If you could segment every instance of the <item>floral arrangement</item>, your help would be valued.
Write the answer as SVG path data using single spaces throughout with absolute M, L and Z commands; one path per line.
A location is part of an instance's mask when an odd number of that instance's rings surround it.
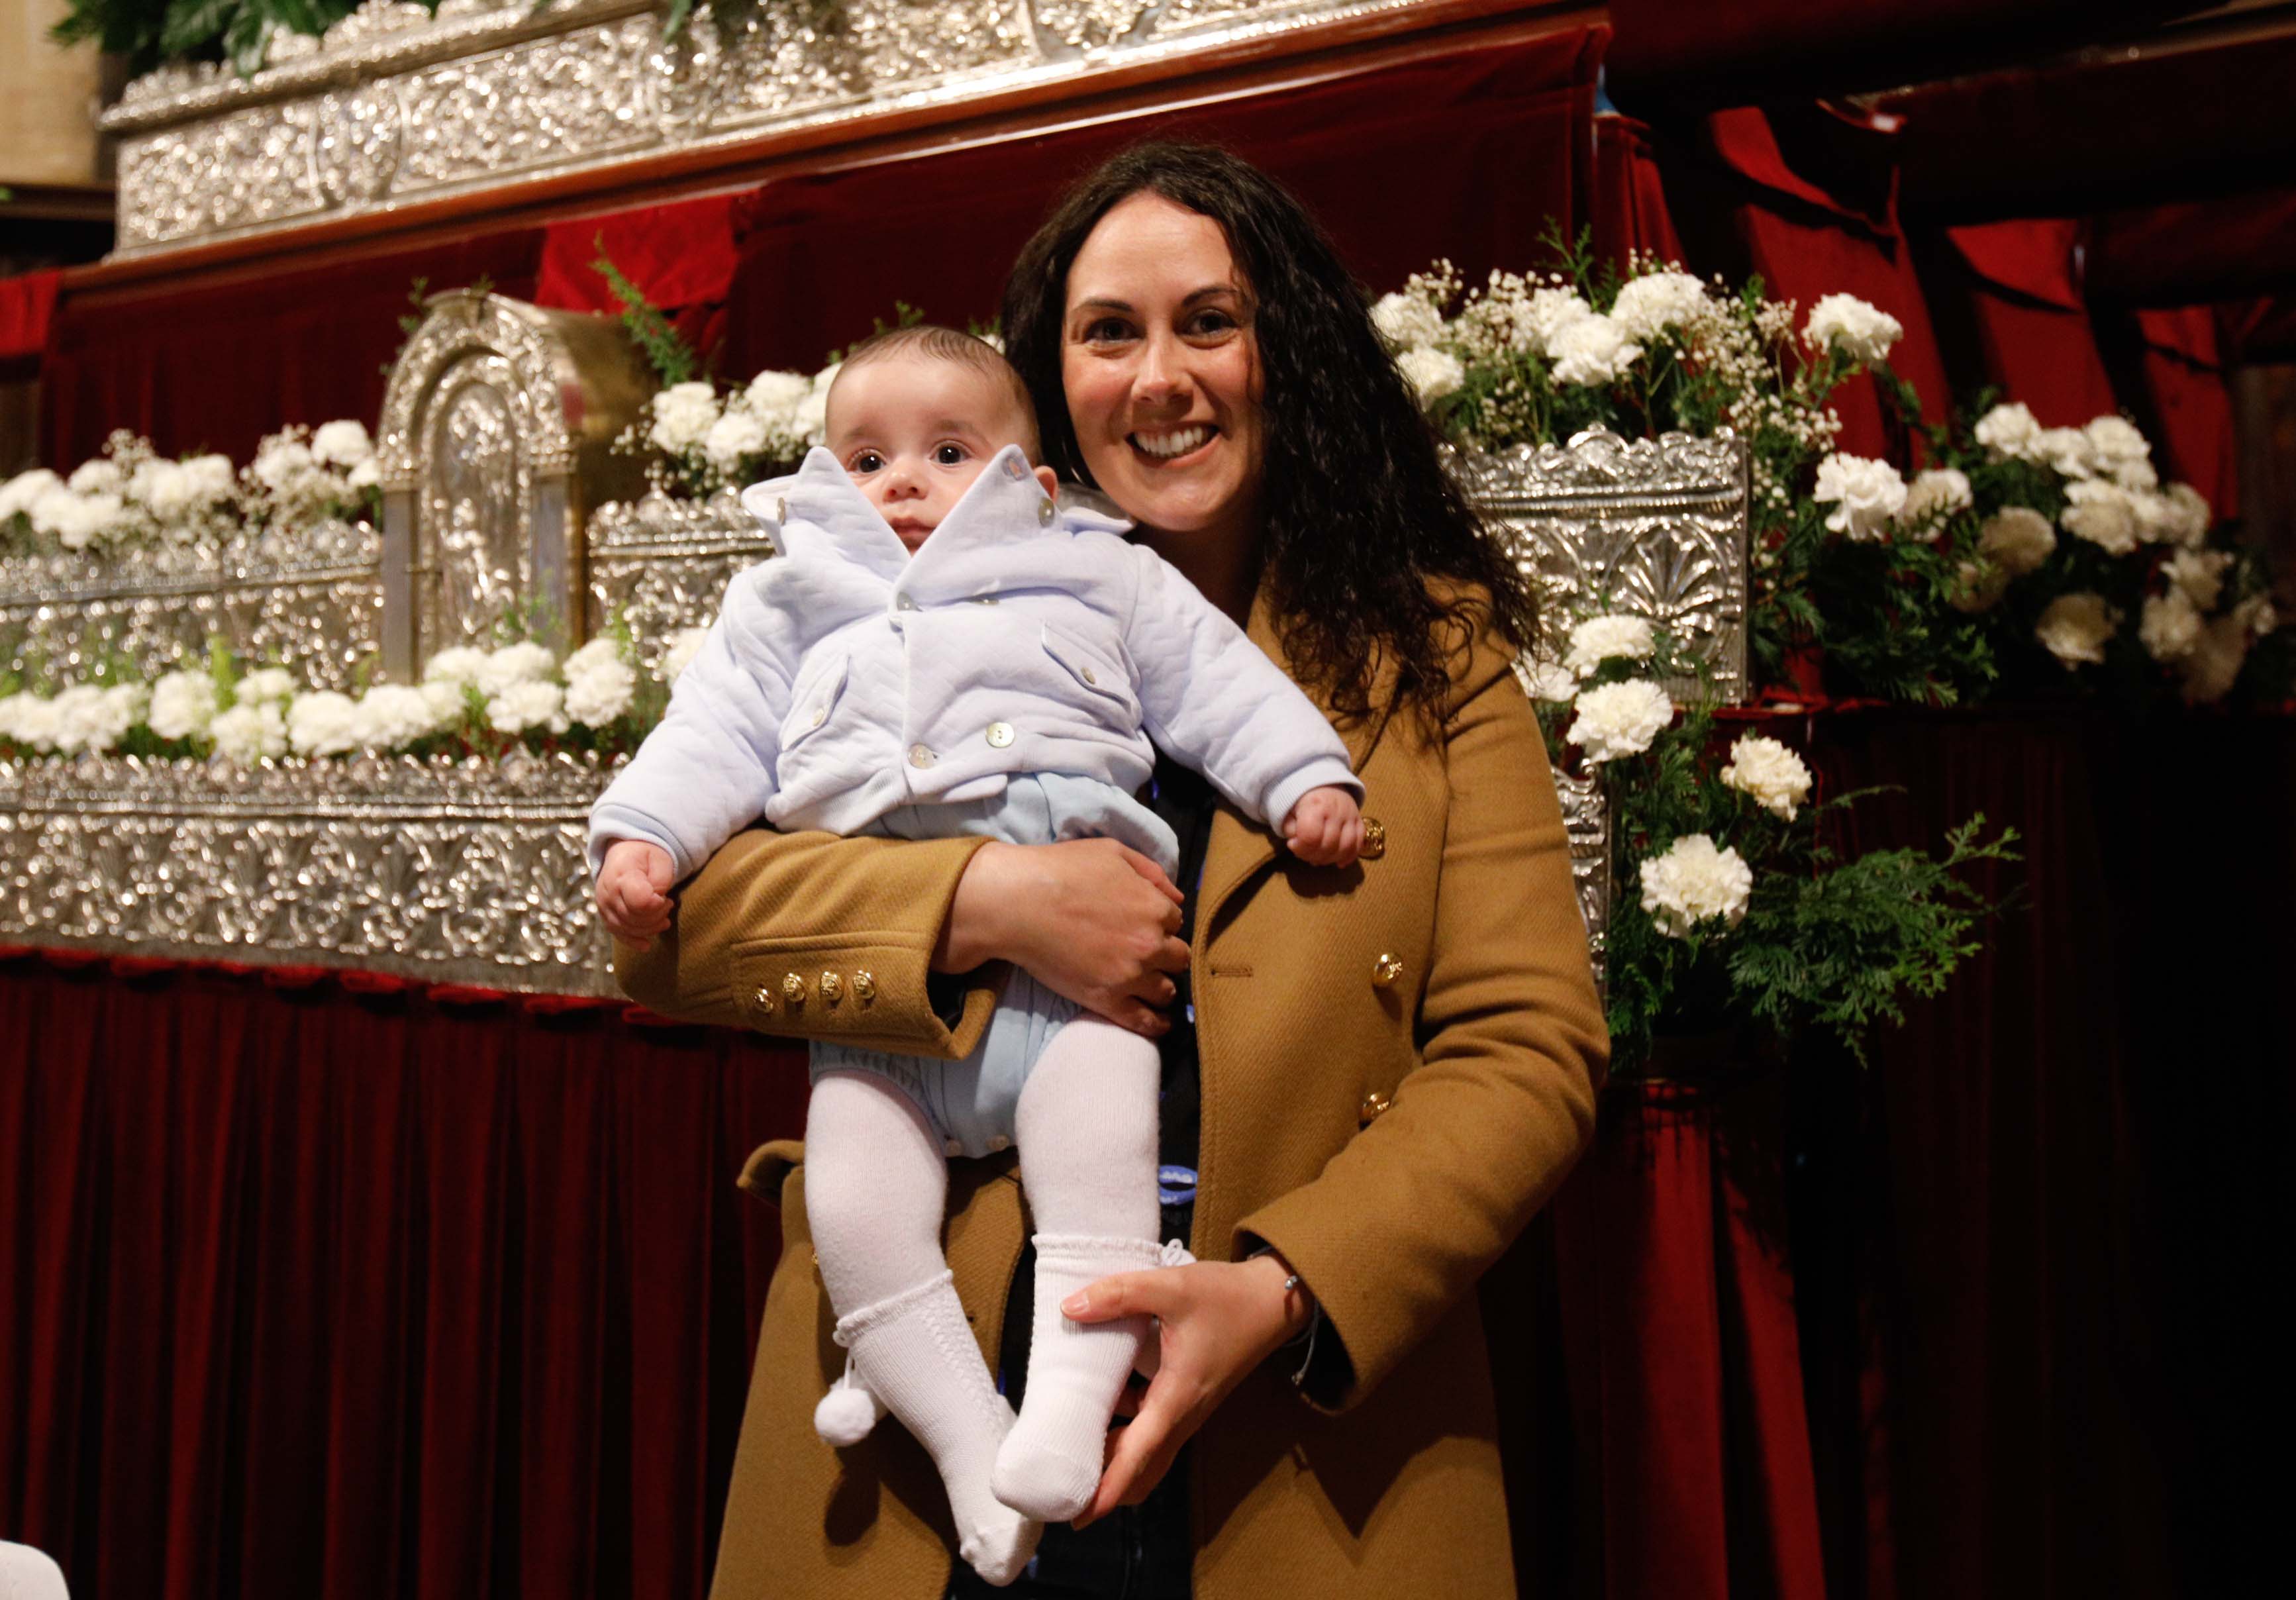
M 266 437 L 247 466 L 239 470 L 222 454 L 200 454 L 172 460 L 160 455 L 147 440 L 124 430 L 112 433 L 102 452 L 63 476 L 43 467 L 29 470 L 0 484 L 0 554 L 93 554 L 138 546 L 214 547 L 246 529 L 289 529 L 327 518 L 374 520 L 379 515 L 381 489 L 373 444 L 363 423 L 343 418 L 310 429 L 299 424 Z
M 1923 423 L 1920 398 L 1887 362 L 1904 329 L 1887 313 L 1847 294 L 1825 295 L 1803 316 L 1753 283 L 1735 291 L 1651 258 L 1632 258 L 1623 276 L 1595 263 L 1586 245 L 1549 234 L 1559 265 L 1540 276 L 1495 272 L 1485 285 L 1464 291 L 1456 272 L 1442 262 L 1375 304 L 1373 316 L 1438 428 L 1458 446 L 1486 450 L 1554 441 L 1600 425 L 1629 439 L 1732 430 L 1747 443 L 1751 483 L 1749 644 L 1758 672 L 1777 684 L 1821 657 L 1828 684 L 1848 695 L 1944 704 L 2003 691 L 2048 685 L 2029 663 L 2103 664 L 2133 692 L 2172 685 L 2192 701 L 2220 699 L 2250 662 L 2259 698 L 2284 694 L 2294 651 L 2249 647 L 2277 628 L 2261 562 L 2239 552 L 2189 485 L 2159 486 L 2144 435 L 2120 416 L 2100 417 L 2082 429 L 2041 430 L 2023 406 L 1991 406 L 1973 420 L 1939 429 Z M 1923 462 L 1909 479 L 1898 464 L 1839 453 L 1833 392 L 1857 374 L 1870 373 Z
M 308 688 L 279 663 L 249 666 L 215 643 L 204 661 L 182 661 L 146 684 L 119 661 L 103 663 L 88 681 L 63 684 L 0 679 L 0 756 L 18 760 L 107 752 L 246 765 L 292 756 L 316 759 L 406 753 L 423 757 L 499 759 L 515 750 L 591 751 L 604 759 L 633 750 L 664 711 L 670 685 L 699 651 L 706 629 L 684 628 L 649 654 L 619 625 L 564 657 L 532 640 L 512 640 L 492 649 L 456 645 L 432 655 L 418 685 L 373 684 L 355 694 Z
M 1579 622 L 1559 659 L 1523 668 L 1555 765 L 1582 775 L 1599 772 L 1611 782 L 1613 905 L 1607 933 L 1608 1009 L 1616 1070 L 1629 1076 L 1646 1068 L 1658 1035 L 1729 1030 L 1787 1040 L 1812 1029 L 1830 1033 L 1862 1062 L 1866 1034 L 1877 1022 L 1902 1022 L 1905 997 L 1939 993 L 1961 962 L 1979 950 L 1975 931 L 1994 907 L 1959 874 L 1977 863 L 2014 859 L 2013 830 L 1985 841 L 1981 816 L 1950 833 L 1941 853 L 1880 850 L 1841 860 L 1824 841 L 1821 818 L 1862 797 L 1853 794 L 1814 801 L 1815 777 L 1802 757 L 1781 740 L 1751 730 L 1729 737 L 1711 703 L 1677 706 L 1660 681 L 1688 668 L 1644 618 L 1611 613 Z
M 647 470 L 653 487 L 664 492 L 699 497 L 733 489 L 792 469 L 808 449 L 823 439 L 827 391 L 838 368 L 834 363 L 813 376 L 770 370 L 724 392 L 708 380 L 691 379 L 668 384 L 651 398 L 645 416 L 618 440 L 618 449 L 651 455 Z

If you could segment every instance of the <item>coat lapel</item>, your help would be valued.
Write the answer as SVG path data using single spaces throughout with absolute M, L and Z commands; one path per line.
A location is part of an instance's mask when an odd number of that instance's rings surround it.
M 1217 809 L 1209 839 L 1194 926 L 1200 949 L 1226 901 L 1275 858 L 1278 847 L 1273 827 L 1256 826 L 1225 801 Z M 1334 718 L 1320 689 L 1303 684 L 1303 691 L 1323 710 L 1349 750 L 1351 766 L 1361 777 L 1391 712 L 1343 723 Z M 1247 636 L 1270 658 L 1292 669 L 1276 627 L 1268 587 L 1263 584 L 1257 595 L 1247 624 Z M 1382 665 L 1375 676 L 1372 698 L 1376 706 L 1385 700 L 1390 677 Z M 1366 809 L 1375 808 L 1376 796 L 1366 791 Z

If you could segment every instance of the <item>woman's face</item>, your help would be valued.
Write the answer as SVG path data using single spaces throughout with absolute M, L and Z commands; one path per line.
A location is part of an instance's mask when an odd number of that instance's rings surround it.
M 1218 223 L 1151 192 L 1138 193 L 1111 209 L 1088 235 L 1069 272 L 1062 341 L 1063 385 L 1072 423 L 1086 464 L 1100 488 L 1144 527 L 1166 536 L 1166 548 L 1254 538 L 1263 459 L 1262 375 L 1258 356 L 1251 292 Z

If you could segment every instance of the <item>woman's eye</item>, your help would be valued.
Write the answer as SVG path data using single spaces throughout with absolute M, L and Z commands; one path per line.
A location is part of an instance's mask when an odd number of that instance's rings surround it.
M 955 466 L 962 464 L 968 456 L 962 446 L 952 443 L 945 443 L 936 447 L 934 460 L 942 466 Z
M 1236 325 L 1235 319 L 1227 312 L 1217 310 L 1207 310 L 1199 313 L 1190 323 L 1190 331 L 1201 334 L 1219 334 L 1233 330 Z
M 1119 341 L 1129 336 L 1131 331 L 1128 325 L 1119 319 L 1110 317 L 1100 319 L 1086 324 L 1081 332 L 1081 341 L 1087 343 L 1107 343 Z

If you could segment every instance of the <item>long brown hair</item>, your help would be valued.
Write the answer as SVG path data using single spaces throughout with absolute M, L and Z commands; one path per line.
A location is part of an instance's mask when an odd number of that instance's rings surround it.
M 1218 223 L 1257 301 L 1255 332 L 1266 380 L 1262 558 L 1289 658 L 1343 716 L 1373 716 L 1406 704 L 1439 715 L 1449 686 L 1449 653 L 1487 621 L 1520 647 L 1533 637 L 1536 603 L 1525 580 L 1441 469 L 1437 438 L 1371 322 L 1368 294 L 1344 267 L 1329 239 L 1294 195 L 1248 162 L 1218 147 L 1155 141 L 1124 150 L 1071 187 L 1022 250 L 1006 283 L 1001 321 L 1009 355 L 1037 405 L 1046 464 L 1063 475 L 1091 484 L 1062 390 L 1062 342 L 1069 270 L 1086 238 L 1106 212 L 1131 194 L 1148 190 Z M 1373 706 L 1370 695 L 1382 659 L 1397 670 L 1392 705 Z

